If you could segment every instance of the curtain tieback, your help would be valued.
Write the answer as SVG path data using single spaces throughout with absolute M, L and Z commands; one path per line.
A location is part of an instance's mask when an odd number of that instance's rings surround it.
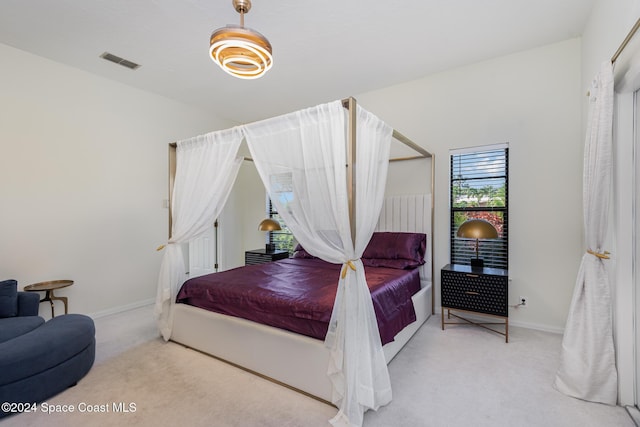
M 604 253 L 599 253 L 588 249 L 587 252 L 588 253 L 600 259 L 610 259 L 609 254 L 610 256 L 610 252 L 606 251 L 602 252 Z
M 352 261 L 353 260 L 350 260 L 345 263 L 344 263 L 341 274 L 341 278 L 343 279 L 346 277 L 347 271 L 347 267 L 351 268 L 354 271 L 356 271 L 356 268 Z
M 157 247 L 156 250 L 157 251 L 161 251 L 167 247 L 167 245 L 170 245 L 175 243 L 177 242 L 173 241 L 169 240 L 166 244 L 163 244 Z

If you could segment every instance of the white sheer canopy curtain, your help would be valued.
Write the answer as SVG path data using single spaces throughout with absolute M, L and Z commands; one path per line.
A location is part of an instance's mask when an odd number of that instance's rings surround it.
M 331 350 L 331 360 L 328 372 L 333 384 L 333 403 L 340 408 L 337 414 L 330 422 L 335 426 L 362 426 L 364 412 L 368 409 L 375 409 L 392 401 L 389 376 L 381 344 L 373 305 L 360 258 L 374 230 L 383 201 L 392 129 L 362 108 L 357 108 L 356 243 L 352 243 L 346 173 L 346 128 L 345 112 L 340 100 L 294 113 L 245 126 L 246 140 L 259 173 L 269 194 L 279 213 L 302 246 L 310 253 L 328 262 L 343 264 L 342 274 L 336 278 L 338 288 L 325 345 Z
M 605 61 L 590 90 L 589 109 L 585 148 L 583 187 L 583 205 L 587 251 L 583 256 L 578 275 L 563 338 L 560 366 L 556 375 L 555 388 L 568 395 L 585 400 L 615 405 L 617 400 L 617 375 L 613 337 L 611 291 L 605 264 L 607 255 L 603 248 L 607 233 L 612 162 L 612 138 L 614 87 L 611 61 Z
M 236 156 L 243 137 L 240 127 L 219 131 L 177 142 L 176 152 L 177 160 L 171 210 L 172 214 L 172 224 L 171 237 L 165 248 L 159 275 L 155 309 L 159 329 L 165 341 L 170 338 L 172 327 L 172 309 L 178 290 L 186 279 L 186 273 L 181 245 L 198 236 L 212 226 L 225 204 L 242 163 L 242 157 Z

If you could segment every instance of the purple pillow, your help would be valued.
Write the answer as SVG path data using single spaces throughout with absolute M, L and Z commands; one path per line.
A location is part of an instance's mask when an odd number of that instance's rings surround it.
M 318 257 L 313 256 L 304 250 L 304 248 L 299 244 L 298 243 L 295 249 L 294 248 L 293 258 L 303 258 L 314 259 Z
M 389 264 L 400 265 L 406 265 L 403 268 L 415 267 L 424 264 L 424 257 L 426 249 L 426 234 L 422 233 L 398 232 L 375 232 L 362 255 L 362 259 L 377 260 L 378 265 L 383 260 L 402 260 L 406 263 L 398 262 L 387 263 Z

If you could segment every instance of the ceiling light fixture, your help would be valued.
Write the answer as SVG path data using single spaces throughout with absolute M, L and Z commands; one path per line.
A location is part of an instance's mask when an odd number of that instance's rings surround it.
M 256 79 L 265 74 L 272 67 L 272 48 L 270 42 L 261 34 L 254 30 L 244 27 L 244 14 L 249 12 L 251 5 L 251 0 L 232 0 L 234 8 L 240 15 L 240 25 L 228 25 L 213 32 L 210 39 L 210 58 L 225 71 L 235 77 L 246 79 Z

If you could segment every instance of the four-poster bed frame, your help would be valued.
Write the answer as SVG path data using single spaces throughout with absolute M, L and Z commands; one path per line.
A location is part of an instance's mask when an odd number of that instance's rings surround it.
M 184 304 L 173 304 L 173 326 L 171 340 L 204 353 L 330 404 L 332 393 L 331 382 L 326 374 L 330 353 L 323 341 L 247 320 L 217 313 Z M 428 248 L 425 265 L 420 268 L 421 290 L 412 297 L 416 313 L 417 320 L 397 334 L 394 341 L 384 345 L 383 350 L 388 364 L 428 317 L 434 313 L 433 219 L 434 163 L 433 155 L 394 129 L 392 135 L 395 140 L 417 152 L 416 156 L 388 159 L 392 162 L 419 159 L 431 159 L 431 195 L 401 196 L 385 202 L 383 210 L 384 221 L 378 221 L 377 231 L 404 231 L 423 232 L 427 234 Z M 356 123 L 356 100 L 350 97 L 341 101 L 347 112 L 347 181 L 349 212 L 352 239 L 355 243 L 355 213 Z M 169 145 L 169 197 L 172 197 L 176 163 L 176 142 Z M 169 217 L 169 229 L 171 234 L 172 219 L 170 210 Z

